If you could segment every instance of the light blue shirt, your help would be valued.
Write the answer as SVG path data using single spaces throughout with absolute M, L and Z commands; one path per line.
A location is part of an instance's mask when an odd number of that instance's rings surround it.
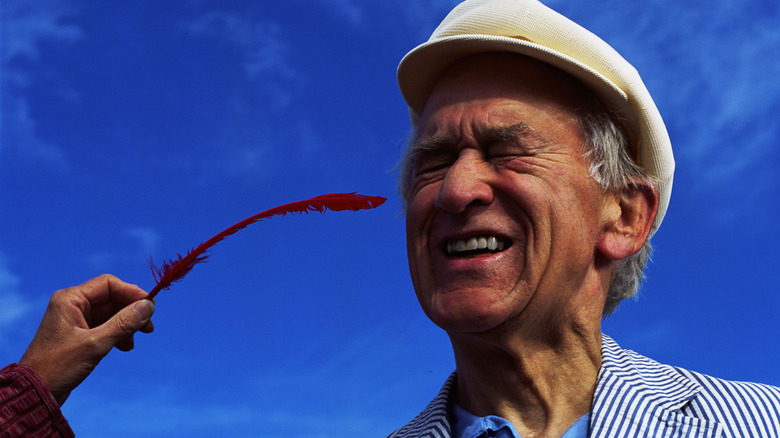
M 468 412 L 455 403 L 452 410 L 452 438 L 522 438 L 511 423 L 505 419 L 497 416 L 478 417 Z M 560 438 L 588 438 L 588 426 L 590 418 L 590 413 L 587 413 L 574 422 Z

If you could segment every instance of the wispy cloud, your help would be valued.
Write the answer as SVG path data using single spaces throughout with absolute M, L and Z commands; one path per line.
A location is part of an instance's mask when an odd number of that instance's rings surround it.
M 42 311 L 45 307 L 45 297 L 33 298 L 24 295 L 20 289 L 22 280 L 11 269 L 4 254 L 0 251 L 0 354 L 5 359 L 7 354 L 12 360 L 23 352 L 22 343 L 30 339 L 25 336 L 32 336 L 29 332 L 37 321 L 32 317 L 35 312 Z
M 227 177 L 249 183 L 274 177 L 287 161 L 292 160 L 299 164 L 308 165 L 317 164 L 317 160 L 324 149 L 323 141 L 317 126 L 307 117 L 303 117 L 281 126 L 271 127 L 262 123 L 245 122 L 240 117 L 236 117 L 229 123 L 216 129 L 214 144 L 211 148 L 215 153 L 189 159 L 185 157 L 176 160 L 173 164 L 182 168 L 197 169 L 193 174 L 198 175 L 196 182 L 200 184 L 209 184 L 216 175 L 221 179 Z
M 127 228 L 124 233 L 134 239 L 135 239 L 141 252 L 145 254 L 153 254 L 157 252 L 160 239 L 159 233 L 154 229 L 142 227 Z
M 4 2 L 2 12 L 4 16 L 3 25 L 4 29 L 3 50 L 3 58 L 6 62 L 24 59 L 31 61 L 40 61 L 40 46 L 44 43 L 72 43 L 83 37 L 83 33 L 79 27 L 71 23 L 67 23 L 67 19 L 71 14 L 66 2 L 54 0 L 45 0 L 33 2 L 21 0 L 10 0 Z
M 70 45 L 82 38 L 84 34 L 79 27 L 68 21 L 72 13 L 67 3 L 56 0 L 29 2 L 17 0 L 3 2 L 3 40 L 2 61 L 3 65 L 2 86 L 4 93 L 2 101 L 2 127 L 0 133 L 3 139 L 1 152 L 5 155 L 12 153 L 27 161 L 33 161 L 51 169 L 67 171 L 70 167 L 66 154 L 59 146 L 41 138 L 36 121 L 32 116 L 29 100 L 27 96 L 30 88 L 38 83 L 38 70 L 45 62 L 41 49 L 43 45 L 58 47 Z
M 251 14 L 242 14 L 230 11 L 211 11 L 184 24 L 183 29 L 191 35 L 207 37 L 227 42 L 242 52 L 244 73 L 257 84 L 265 92 L 272 96 L 272 102 L 279 106 L 285 106 L 290 102 L 289 90 L 297 81 L 301 80 L 302 75 L 292 67 L 288 57 L 290 47 L 284 38 L 282 26 L 275 22 L 261 19 Z
M 307 345 L 304 350 L 282 360 L 283 364 L 276 363 L 272 356 L 259 360 L 252 375 L 246 375 L 227 401 L 222 395 L 233 383 L 233 376 L 229 376 L 216 387 L 209 386 L 194 396 L 191 387 L 180 387 L 173 383 L 147 388 L 122 399 L 108 399 L 81 389 L 65 406 L 67 416 L 76 429 L 86 437 L 95 436 L 213 436 L 229 429 L 231 437 L 256 437 L 260 427 L 264 436 L 314 437 L 371 436 L 389 433 L 417 412 L 435 392 L 425 395 L 411 407 L 389 402 L 400 398 L 409 401 L 411 392 L 419 391 L 419 382 L 413 374 L 391 385 L 368 387 L 363 382 L 375 381 L 376 375 L 388 373 L 381 365 L 396 363 L 400 360 L 410 362 L 428 354 L 426 332 L 430 332 L 430 323 L 421 317 L 414 320 L 397 321 L 368 328 L 336 345 Z M 448 359 L 444 371 L 424 372 L 426 378 L 433 379 L 437 389 L 452 366 Z M 170 358 L 174 367 L 185 367 L 187 359 L 173 352 Z M 397 416 L 399 410 L 412 411 L 400 421 Z M 239 367 L 231 373 L 241 372 Z M 275 394 L 285 394 L 281 399 Z
M 88 397 L 71 398 L 64 412 L 81 437 L 170 436 L 215 436 L 230 430 L 230 437 L 256 437 L 259 429 L 273 437 L 278 433 L 291 437 L 328 437 L 348 435 L 364 436 L 373 432 L 367 419 L 361 416 L 335 415 L 261 407 L 247 401 L 222 404 L 209 401 L 207 397 L 183 403 L 178 395 L 159 391 L 155 391 L 135 400 L 125 400 L 98 398 L 91 401 Z M 290 424 L 296 424 L 291 430 Z
M 23 318 L 29 309 L 29 304 L 27 304 L 19 292 L 20 279 L 10 271 L 5 260 L 4 256 L 0 253 L 0 327 L 4 327 L 16 323 L 19 319 Z
M 711 60 L 691 67 L 691 77 L 683 79 L 693 81 L 691 100 L 685 107 L 686 111 L 679 114 L 685 122 L 699 121 L 686 125 L 693 130 L 678 150 L 681 156 L 696 166 L 697 174 L 704 176 L 708 188 L 721 184 L 725 180 L 735 180 L 748 177 L 760 167 L 776 147 L 775 140 L 780 134 L 780 125 L 774 115 L 780 108 L 780 85 L 774 78 L 780 77 L 780 60 L 766 55 L 776 51 L 780 45 L 780 33 L 774 23 L 769 27 L 736 28 L 728 37 L 718 38 L 715 28 L 711 34 L 712 38 L 706 42 L 689 46 L 688 55 L 700 54 L 699 59 Z
M 413 2 L 392 2 L 398 7 L 408 23 L 414 27 L 419 27 L 426 38 L 431 34 L 434 29 L 449 11 L 462 1 L 460 0 L 425 0 Z
M 739 1 L 724 1 L 711 5 L 692 3 L 643 3 L 635 20 L 625 21 L 627 6 L 605 7 L 605 13 L 593 16 L 594 24 L 607 33 L 606 37 L 638 67 L 660 107 L 672 135 L 673 144 L 680 167 L 695 173 L 699 189 L 709 191 L 722 186 L 724 181 L 750 180 L 756 188 L 776 186 L 777 178 L 751 178 L 756 173 L 766 174 L 765 164 L 770 154 L 776 150 L 774 139 L 780 134 L 780 124 L 773 115 L 780 109 L 780 58 L 768 55 L 780 48 L 780 32 L 775 25 L 780 17 L 777 8 L 762 11 L 761 1 L 747 6 Z
M 143 227 L 131 227 L 124 230 L 123 234 L 132 240 L 133 244 L 118 250 L 113 249 L 95 252 L 86 257 L 86 262 L 95 269 L 102 270 L 110 270 L 116 268 L 117 264 L 124 263 L 136 263 L 144 257 L 158 253 L 158 246 L 160 239 L 159 233 L 154 229 Z
M 364 22 L 366 11 L 353 0 L 321 0 L 319 3 L 330 10 L 336 15 L 343 18 L 352 25 L 358 25 Z
M 36 163 L 48 168 L 62 172 L 67 172 L 71 167 L 69 160 L 61 147 L 43 139 L 38 134 L 37 123 L 30 113 L 28 100 L 24 95 L 24 90 L 19 89 L 14 90 L 12 86 L 8 86 L 2 104 L 2 129 L 0 133 L 2 140 L 0 147 L 0 155 L 12 154 L 24 161 Z
M 180 395 L 170 388 L 157 386 L 146 391 L 139 398 L 107 399 L 103 397 L 80 393 L 78 397 L 73 397 L 65 407 L 66 414 L 76 429 L 86 437 L 115 436 L 201 436 L 204 431 L 214 431 L 235 428 L 241 425 L 248 427 L 255 423 L 257 413 L 248 406 L 236 405 L 216 405 L 205 400 L 197 400 L 186 403 L 181 402 Z M 123 415 L 111 415 L 110 412 L 121 412 Z M 110 414 L 113 421 L 105 421 Z
M 463 0 L 420 0 L 409 2 L 382 2 L 359 0 L 320 0 L 315 2 L 324 9 L 328 16 L 324 19 L 331 20 L 336 19 L 362 32 L 373 35 L 385 35 L 397 40 L 402 35 L 411 37 L 419 42 L 427 38 L 446 13 Z M 309 5 L 311 0 L 297 0 L 298 5 Z
M 301 155 L 305 159 L 312 160 L 323 147 L 320 137 L 312 126 L 311 123 L 305 120 L 298 121 L 298 123 L 296 131 L 300 137 L 298 142 Z

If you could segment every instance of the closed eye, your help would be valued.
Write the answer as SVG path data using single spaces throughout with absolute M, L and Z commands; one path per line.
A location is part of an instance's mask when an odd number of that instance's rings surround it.
M 440 136 L 434 136 L 425 139 L 419 140 L 411 146 L 411 152 L 415 170 L 414 172 L 415 176 L 430 174 L 449 167 L 457 158 L 456 153 L 450 149 L 449 141 L 446 137 Z
M 425 175 L 435 173 L 438 171 L 443 170 L 447 168 L 452 164 L 448 163 L 447 164 L 429 165 L 428 165 L 423 168 L 419 169 L 416 173 L 416 175 L 420 176 L 421 175 Z
M 483 141 L 487 158 L 492 161 L 531 156 L 535 155 L 540 143 L 544 144 L 544 139 L 540 136 L 530 127 L 522 123 L 507 127 L 495 128 L 490 129 L 483 133 Z
M 512 144 L 502 144 L 491 146 L 487 157 L 489 160 L 509 158 L 525 157 L 527 156 L 534 155 L 526 148 Z

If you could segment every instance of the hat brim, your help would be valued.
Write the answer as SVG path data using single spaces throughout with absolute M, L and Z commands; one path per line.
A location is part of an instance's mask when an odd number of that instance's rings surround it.
M 629 128 L 636 124 L 636 117 L 628 96 L 616 85 L 602 74 L 579 61 L 566 55 L 525 39 L 488 35 L 477 35 L 472 34 L 446 37 L 427 42 L 415 48 L 404 57 L 398 67 L 397 76 L 400 90 L 415 118 L 421 115 L 432 89 L 445 71 L 460 59 L 473 55 L 494 52 L 503 52 L 514 53 L 531 57 L 560 69 L 582 82 L 590 89 L 613 111 L 617 113 Z M 630 132 L 631 137 L 638 136 L 637 132 Z

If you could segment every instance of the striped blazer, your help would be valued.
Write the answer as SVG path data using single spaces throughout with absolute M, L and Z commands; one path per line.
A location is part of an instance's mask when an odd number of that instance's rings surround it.
M 595 391 L 589 428 L 591 437 L 689 437 L 693 438 L 764 437 L 780 438 L 780 388 L 754 383 L 726 381 L 676 367 L 661 364 L 629 350 L 621 349 L 609 336 L 603 335 L 602 362 Z M 447 380 L 437 396 L 426 409 L 405 426 L 388 436 L 394 438 L 450 438 L 448 401 L 458 377 L 454 372 Z

